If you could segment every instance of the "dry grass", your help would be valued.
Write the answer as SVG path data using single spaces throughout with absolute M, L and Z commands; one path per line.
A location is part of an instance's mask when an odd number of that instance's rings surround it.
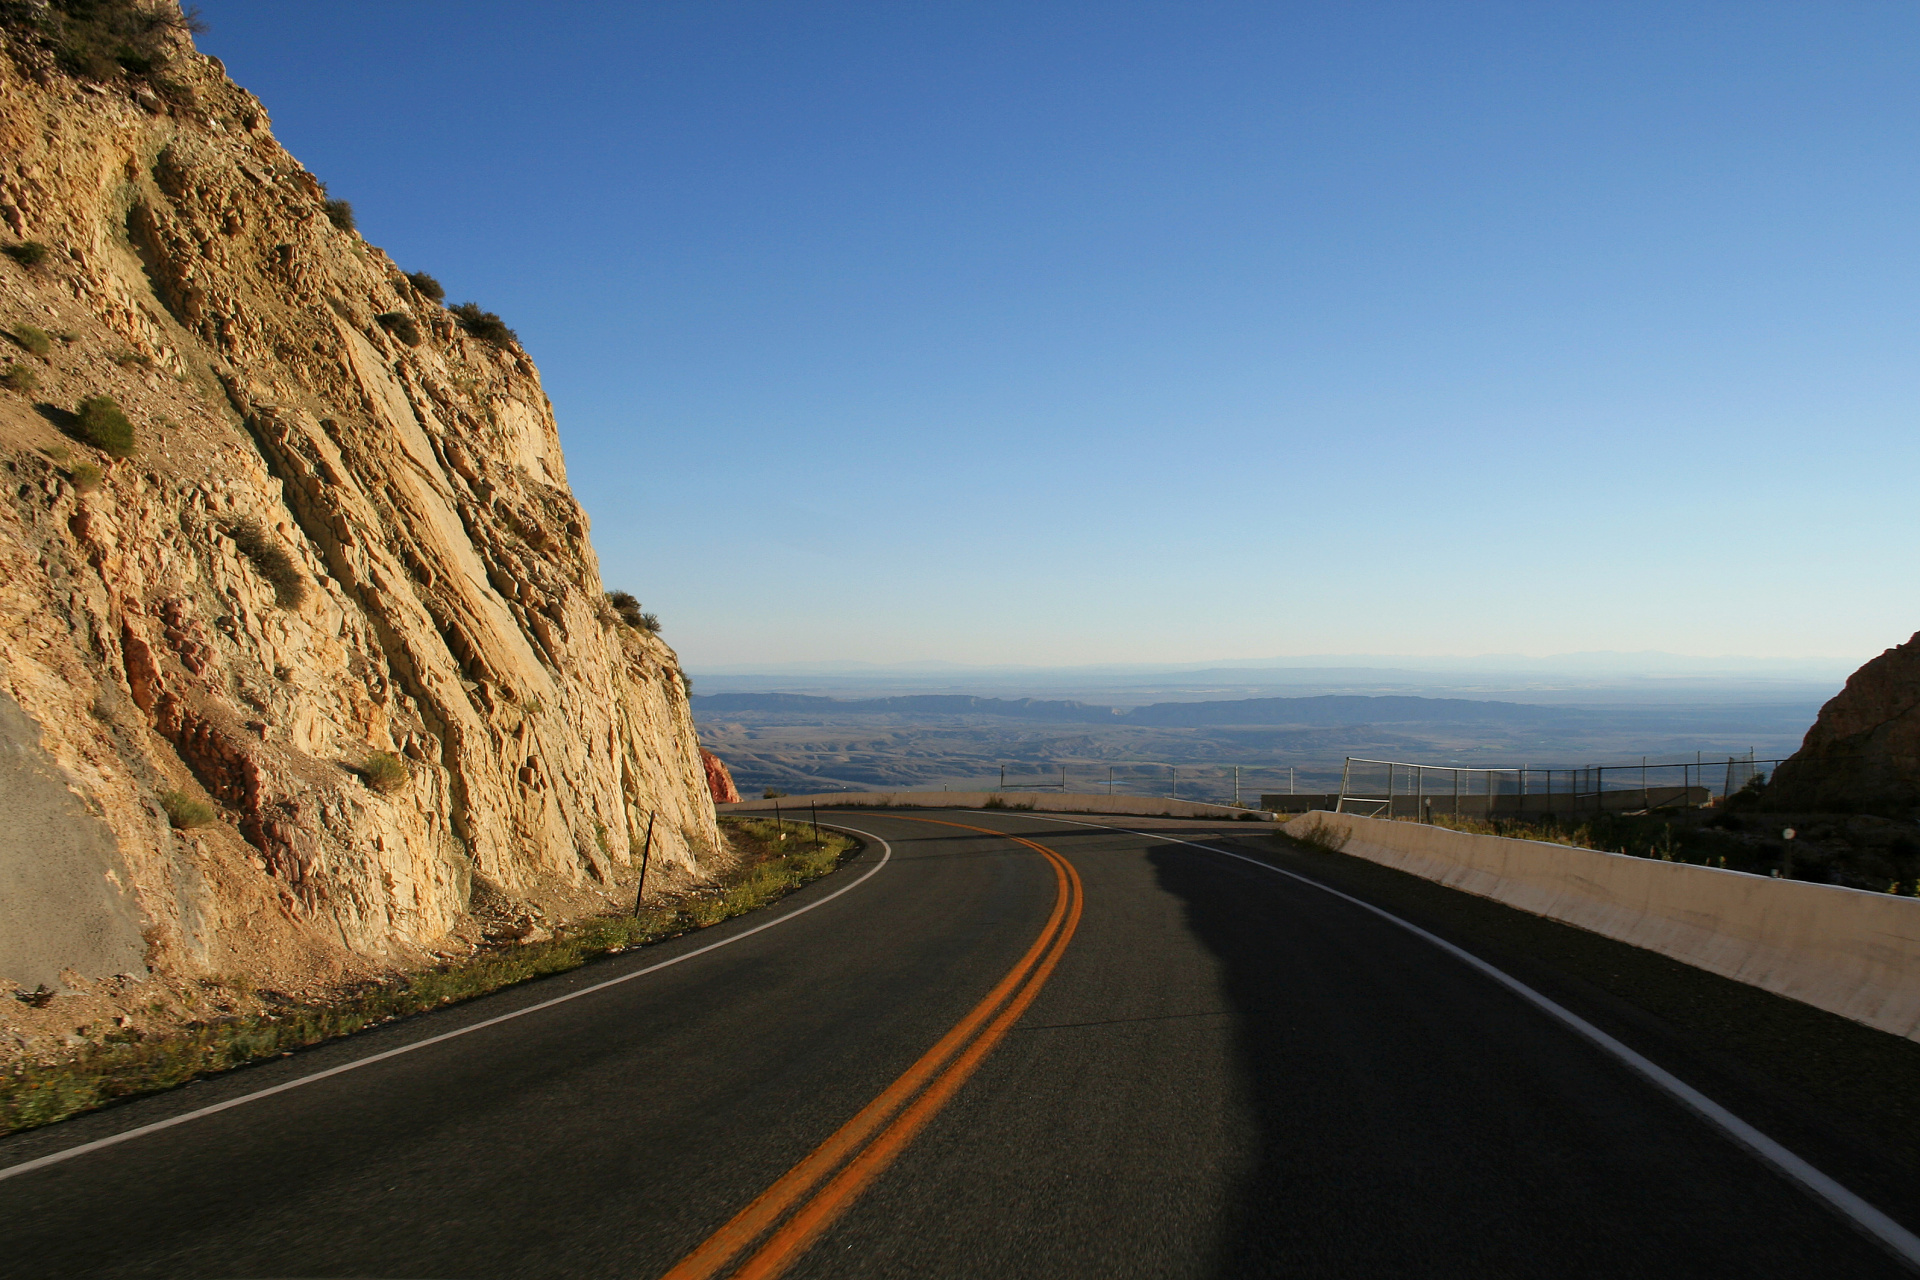
M 375 752 L 369 756 L 360 768 L 359 772 L 369 787 L 384 794 L 393 794 L 403 790 L 411 780 L 411 770 L 406 761 L 393 753 Z
M 1345 848 L 1351 834 L 1323 820 L 1317 820 L 1292 838 L 1314 849 L 1329 853 L 1339 853 Z
M 283 608 L 296 608 L 305 600 L 308 584 L 307 577 L 289 552 L 256 521 L 247 518 L 231 526 L 227 531 L 243 554 L 275 589 L 276 603 Z
M 173 827 L 180 829 L 190 829 L 209 825 L 217 819 L 217 812 L 212 806 L 184 792 L 173 790 L 168 790 L 160 793 L 158 798 Z
M 39 357 L 46 357 L 52 349 L 52 336 L 36 326 L 26 323 L 21 323 L 13 326 L 8 332 L 9 336 L 29 353 Z
M 826 831 L 817 845 L 807 824 L 727 819 L 728 831 L 743 857 L 716 885 L 641 913 L 591 917 L 562 927 L 549 942 L 498 947 L 467 959 L 365 985 L 329 1002 L 311 1004 L 269 1000 L 269 1012 L 224 1018 L 165 1033 L 112 1032 L 57 1063 L 24 1065 L 0 1079 L 0 1134 L 40 1126 L 123 1099 L 169 1089 L 196 1078 L 281 1055 L 373 1026 L 481 996 L 517 983 L 575 969 L 598 958 L 677 937 L 767 905 L 839 867 L 858 846 L 849 837 Z

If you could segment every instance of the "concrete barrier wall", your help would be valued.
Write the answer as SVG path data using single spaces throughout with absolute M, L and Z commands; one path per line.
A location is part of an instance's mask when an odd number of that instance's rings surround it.
M 1525 840 L 1463 833 L 1416 823 L 1320 812 L 1293 818 L 1282 830 L 1298 838 L 1322 826 L 1344 852 L 1598 933 L 1809 1004 L 1909 1039 L 1920 1040 L 1920 900 Z
M 1005 807 L 1040 812 L 1088 813 L 1188 818 L 1273 820 L 1273 815 L 1231 806 L 1153 797 L 1049 792 L 842 792 L 787 796 L 776 800 L 757 799 L 716 806 L 719 813 L 770 812 L 777 806 L 788 815 L 812 805 L 825 806 L 961 808 L 986 808 L 990 800 L 998 799 Z

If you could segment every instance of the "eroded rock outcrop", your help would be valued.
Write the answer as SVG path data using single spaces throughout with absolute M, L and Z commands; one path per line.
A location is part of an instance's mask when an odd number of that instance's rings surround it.
M 13 334 L 0 409 L 0 687 L 39 738 L 17 751 L 19 768 L 57 777 L 110 838 L 82 879 L 110 879 L 136 910 L 149 964 L 163 974 L 239 974 L 288 987 L 419 959 L 459 942 L 476 885 L 562 913 L 620 899 L 637 834 L 655 813 L 654 873 L 696 878 L 719 837 L 681 673 L 669 647 L 608 609 L 584 514 L 569 491 L 553 414 L 531 361 L 508 334 L 462 321 L 351 230 L 318 181 L 272 139 L 263 107 L 177 33 L 160 79 L 76 76 L 18 31 L 0 31 L 0 246 L 0 327 Z M 73 410 L 103 394 L 124 409 L 137 434 L 132 456 L 117 457 L 76 440 Z M 112 983 L 50 936 L 30 968 Z
M 701 756 L 711 797 L 715 804 L 739 802 L 741 798 L 730 772 L 722 760 L 709 751 L 702 749 Z
M 1841 692 L 1824 706 L 1797 753 L 1779 766 L 1764 794 L 1767 807 L 1785 811 L 1876 814 L 1903 818 L 1920 811 L 1920 633 L 1906 643 L 1884 652 L 1852 674 Z

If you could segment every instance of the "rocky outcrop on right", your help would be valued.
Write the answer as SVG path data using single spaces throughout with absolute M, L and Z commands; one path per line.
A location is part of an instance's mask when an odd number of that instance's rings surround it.
M 1797 753 L 1779 766 L 1764 795 L 1767 808 L 1778 811 L 1875 814 L 1905 818 L 1920 810 L 1920 633 L 1906 643 L 1884 652 L 1851 675 L 1842 691 L 1824 706 Z

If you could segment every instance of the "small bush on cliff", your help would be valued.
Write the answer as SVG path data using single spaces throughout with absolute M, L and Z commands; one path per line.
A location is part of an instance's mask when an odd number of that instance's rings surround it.
M 621 620 L 630 627 L 648 634 L 657 634 L 661 629 L 661 623 L 656 615 L 642 611 L 640 603 L 632 594 L 624 591 L 607 592 L 607 601 Z
M 29 268 L 38 266 L 46 260 L 50 252 L 46 245 L 33 241 L 28 241 L 19 244 L 8 246 L 3 251 L 21 265 Z
M 355 216 L 350 202 L 343 199 L 328 198 L 324 201 L 323 208 L 330 222 L 338 229 L 348 232 L 355 232 L 357 228 Z
M 249 519 L 235 523 L 227 531 L 241 552 L 275 589 L 276 603 L 285 608 L 295 608 L 304 601 L 307 589 L 307 577 L 289 552 L 256 521 Z
M 11 338 L 30 353 L 39 357 L 45 357 L 50 353 L 53 339 L 48 333 L 31 324 L 21 323 L 13 326 L 8 332 Z
M 498 348 L 505 348 L 517 342 L 517 336 L 497 314 L 482 310 L 477 303 L 469 301 L 450 308 L 453 314 L 468 334 Z
M 116 457 L 128 457 L 134 452 L 134 427 L 111 396 L 100 395 L 81 400 L 74 422 L 74 430 L 82 440 Z
M 75 490 L 84 494 L 97 489 L 104 480 L 104 474 L 100 468 L 89 463 L 82 462 L 74 464 L 69 473 L 69 480 Z
M 422 340 L 422 334 L 417 324 L 409 314 L 403 311 L 378 314 L 376 321 L 400 341 L 409 347 L 418 346 Z
M 636 628 L 640 625 L 639 620 L 642 615 L 640 603 L 631 593 L 623 591 L 607 592 L 607 601 L 619 618 L 628 625 Z
M 22 364 L 14 363 L 7 368 L 4 373 L 0 373 L 0 384 L 13 391 L 24 393 L 32 392 L 37 384 L 37 377 L 32 369 Z
M 443 302 L 446 295 L 445 289 L 436 279 L 426 272 L 407 273 L 405 277 L 416 291 L 436 304 Z
M 411 781 L 411 771 L 405 760 L 395 754 L 384 752 L 376 752 L 369 756 L 359 770 L 368 786 L 384 794 L 397 793 Z
M 182 37 L 207 30 L 196 9 L 174 11 L 170 6 L 141 3 L 137 0 L 52 0 L 40 4 L 17 0 L 0 6 L 0 20 L 15 30 L 27 33 L 53 52 L 60 66 L 71 74 L 104 81 L 125 75 L 144 76 L 167 63 Z
M 160 793 L 158 798 L 173 827 L 179 829 L 188 829 L 206 826 L 215 821 L 217 814 L 213 807 L 182 791 L 168 790 Z

